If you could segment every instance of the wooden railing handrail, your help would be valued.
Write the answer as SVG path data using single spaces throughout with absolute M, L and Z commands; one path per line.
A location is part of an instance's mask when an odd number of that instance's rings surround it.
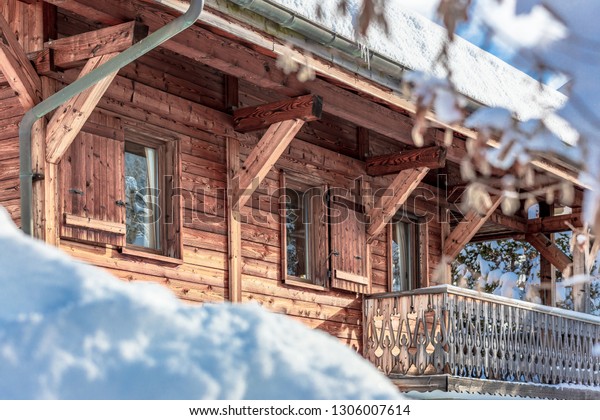
M 600 325 L 600 317 L 588 314 L 573 311 L 561 308 L 547 306 L 491 294 L 479 291 L 467 289 L 451 285 L 446 284 L 427 287 L 410 291 L 381 293 L 365 296 L 365 300 L 373 299 L 390 298 L 405 296 L 409 296 L 441 294 L 455 295 L 477 299 L 483 301 L 497 303 L 517 308 L 520 308 L 546 314 L 589 323 Z

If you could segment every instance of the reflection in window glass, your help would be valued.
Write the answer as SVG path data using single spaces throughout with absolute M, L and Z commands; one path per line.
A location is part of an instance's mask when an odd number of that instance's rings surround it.
M 412 224 L 399 221 L 395 221 L 392 226 L 392 291 L 404 291 L 411 290 L 412 286 L 412 280 L 415 275 L 415 254 L 413 251 L 416 240 Z
M 160 226 L 158 222 L 159 211 L 157 198 L 158 194 L 158 166 L 156 149 L 133 143 L 125 142 L 125 185 L 126 207 L 126 244 L 158 250 L 160 249 Z
M 307 267 L 309 266 L 308 255 L 308 235 L 305 222 L 307 212 L 303 193 L 298 191 L 286 188 L 286 231 L 287 247 L 286 251 L 287 255 L 287 274 L 306 279 L 308 278 L 308 272 Z
M 286 188 L 286 235 L 287 275 L 293 276 L 312 281 L 316 281 L 315 265 L 321 256 L 317 254 L 317 241 L 319 237 L 319 220 L 313 220 L 313 216 L 318 218 L 322 216 L 321 206 L 323 198 L 322 189 L 317 187 L 311 187 L 304 191 Z

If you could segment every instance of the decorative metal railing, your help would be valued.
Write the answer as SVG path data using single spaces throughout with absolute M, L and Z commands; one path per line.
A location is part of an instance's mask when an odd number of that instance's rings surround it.
M 387 374 L 394 373 L 408 375 L 448 374 L 463 377 L 549 384 L 568 383 L 600 386 L 600 357 L 593 352 L 594 346 L 600 346 L 600 318 L 575 312 L 528 303 L 447 285 L 443 285 L 402 293 L 391 293 L 368 296 L 364 304 L 365 357 Z

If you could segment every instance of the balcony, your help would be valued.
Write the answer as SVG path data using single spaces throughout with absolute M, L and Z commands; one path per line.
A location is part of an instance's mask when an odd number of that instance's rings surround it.
M 403 390 L 434 390 L 470 392 L 498 395 L 528 396 L 547 398 L 600 398 L 600 357 L 592 352 L 593 347 L 600 344 L 600 318 L 593 316 L 501 297 L 447 285 L 443 285 L 407 292 L 372 295 L 365 298 L 365 344 L 365 357 L 391 378 Z

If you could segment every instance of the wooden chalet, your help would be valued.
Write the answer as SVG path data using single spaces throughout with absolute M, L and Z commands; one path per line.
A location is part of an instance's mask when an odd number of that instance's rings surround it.
M 280 23 L 294 14 L 270 1 L 211 0 L 189 28 L 59 105 L 34 123 L 30 143 L 18 137 L 23 116 L 43 101 L 110 61 L 187 10 L 190 2 L 178 0 L 3 0 L 0 6 L 0 204 L 8 210 L 17 224 L 30 226 L 31 234 L 123 279 L 162 283 L 185 302 L 254 302 L 332 335 L 362 354 L 404 389 L 461 391 L 560 398 L 599 398 L 600 358 L 592 355 L 592 347 L 600 341 L 600 319 L 552 307 L 556 299 L 548 286 L 541 306 L 449 286 L 446 266 L 469 241 L 514 238 L 527 240 L 542 254 L 542 281 L 552 286 L 552 267 L 583 272 L 583 256 L 567 257 L 553 244 L 550 234 L 565 230 L 567 222 L 580 227 L 582 187 L 573 168 L 550 157 L 535 161 L 536 188 L 568 180 L 577 184 L 572 215 L 556 215 L 550 206 L 542 206 L 540 219 L 528 219 L 524 210 L 511 217 L 501 214 L 499 196 L 485 214 L 460 212 L 458 204 L 464 187 L 459 167 L 466 154 L 466 140 L 476 134 L 463 127 L 447 127 L 431 112 L 423 148 L 413 146 L 414 102 L 382 82 L 381 72 L 367 67 L 356 44 L 353 52 L 333 45 L 346 39 L 308 39 L 305 28 Z M 31 167 L 19 167 L 25 145 L 30 144 Z M 31 180 L 32 194 L 22 197 L 25 183 Z M 30 205 L 30 218 L 21 210 Z

